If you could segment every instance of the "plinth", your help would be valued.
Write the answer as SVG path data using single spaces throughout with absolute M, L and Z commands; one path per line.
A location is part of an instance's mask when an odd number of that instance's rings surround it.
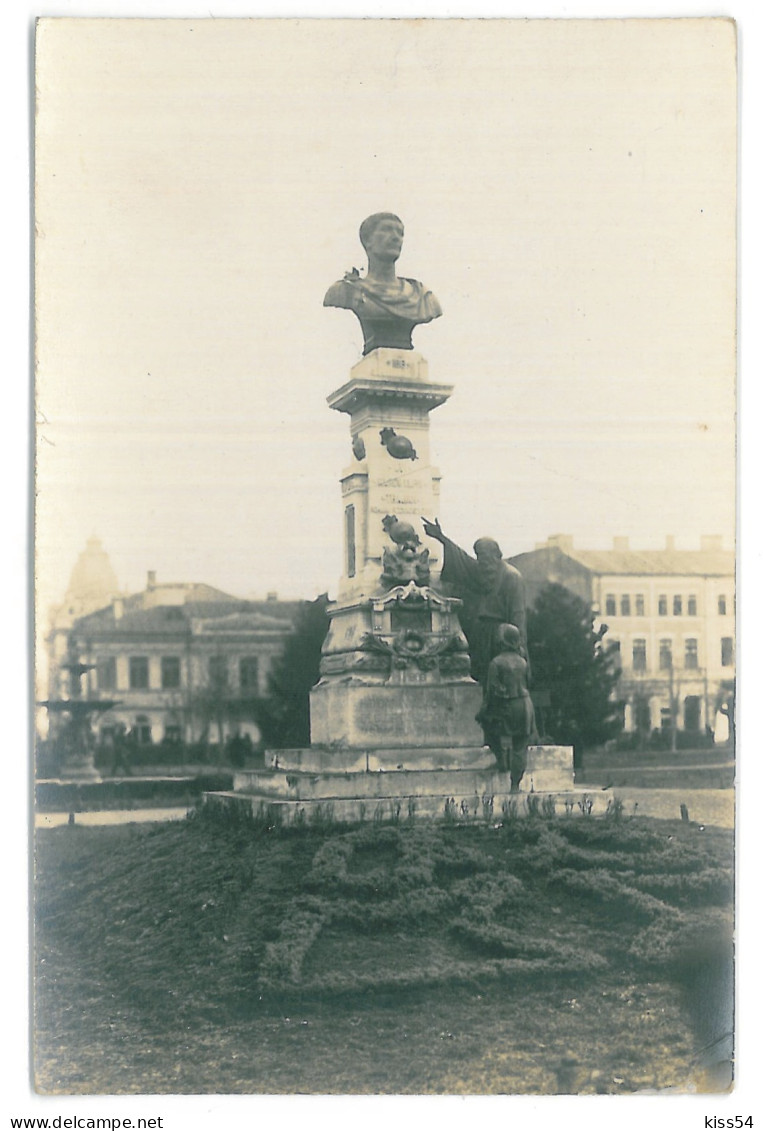
M 336 819 L 360 819 L 370 804 L 434 817 L 456 804 L 474 812 L 474 797 L 486 810 L 510 796 L 509 776 L 498 771 L 475 718 L 481 702 L 481 687 L 471 678 L 468 647 L 458 619 L 459 600 L 440 590 L 441 545 L 424 536 L 421 517 L 438 514 L 440 474 L 430 459 L 429 414 L 448 400 L 453 387 L 431 382 L 425 358 L 413 350 L 378 348 L 352 368 L 349 380 L 327 398 L 330 408 L 350 416 L 349 462 L 341 474 L 345 560 L 335 603 L 329 607 L 330 625 L 322 650 L 319 680 L 310 693 L 311 747 L 269 752 L 267 770 L 236 774 L 235 799 L 278 807 L 287 820 L 298 812 L 330 804 Z M 573 783 L 571 747 L 534 747 L 529 750 L 525 787 L 536 792 L 569 790 Z

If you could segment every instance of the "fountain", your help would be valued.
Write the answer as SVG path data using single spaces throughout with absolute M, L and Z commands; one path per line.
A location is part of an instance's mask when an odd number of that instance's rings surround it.
M 47 710 L 49 718 L 60 720 L 55 737 L 59 758 L 58 776 L 61 781 L 101 781 L 100 775 L 94 765 L 95 751 L 91 721 L 95 716 L 106 712 L 119 705 L 119 701 L 106 699 L 89 700 L 82 697 L 81 677 L 94 668 L 95 664 L 83 664 L 74 653 L 70 652 L 70 657 L 59 669 L 69 674 L 69 698 L 38 701 L 37 705 Z

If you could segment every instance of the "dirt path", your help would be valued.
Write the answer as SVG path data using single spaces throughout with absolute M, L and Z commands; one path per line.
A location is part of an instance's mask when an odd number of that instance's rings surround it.
M 626 815 L 634 813 L 634 805 L 638 806 L 636 810 L 638 815 L 663 819 L 681 819 L 680 805 L 686 804 L 691 822 L 729 829 L 734 827 L 735 807 L 735 791 L 730 789 L 724 790 L 700 789 L 654 789 L 630 787 L 615 787 L 604 792 L 622 800 L 626 806 Z M 603 792 L 591 789 L 590 794 Z

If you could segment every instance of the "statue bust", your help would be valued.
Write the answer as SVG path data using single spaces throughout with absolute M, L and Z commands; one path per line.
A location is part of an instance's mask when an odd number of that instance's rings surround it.
M 327 290 L 323 305 L 352 310 L 360 322 L 364 337 L 364 355 L 379 347 L 413 349 L 411 334 L 416 325 L 429 322 L 442 314 L 437 298 L 420 281 L 395 276 L 395 264 L 401 253 L 404 229 L 401 219 L 392 213 L 381 212 L 371 215 L 362 222 L 359 232 L 360 240 L 368 256 L 368 269 L 364 278 L 355 267 Z

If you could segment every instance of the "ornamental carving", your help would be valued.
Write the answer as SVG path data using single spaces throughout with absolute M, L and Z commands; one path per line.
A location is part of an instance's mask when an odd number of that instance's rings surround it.
M 430 576 L 429 549 L 417 551 L 408 547 L 397 547 L 393 549 L 385 547 L 383 551 L 382 562 L 382 584 L 387 587 L 398 586 L 412 581 L 420 585 L 429 584 Z
M 430 579 L 429 551 L 420 549 L 421 543 L 419 537 L 410 523 L 398 519 L 396 515 L 386 514 L 382 520 L 382 525 L 386 533 L 394 544 L 394 549 L 388 547 L 383 550 L 381 583 L 389 588 L 412 581 L 420 585 L 427 585 Z
M 409 459 L 414 461 L 418 458 L 417 453 L 410 439 L 407 437 L 396 433 L 395 429 L 389 427 L 385 427 L 380 430 L 381 443 L 392 457 L 399 460 Z
M 365 651 L 388 656 L 393 666 L 399 670 L 414 666 L 423 671 L 433 670 L 441 665 L 443 661 L 464 652 L 464 641 L 460 633 L 454 633 L 444 638 L 414 629 L 401 629 L 391 640 L 368 633 L 361 642 L 360 648 Z M 466 661 L 468 669 L 468 655 Z

